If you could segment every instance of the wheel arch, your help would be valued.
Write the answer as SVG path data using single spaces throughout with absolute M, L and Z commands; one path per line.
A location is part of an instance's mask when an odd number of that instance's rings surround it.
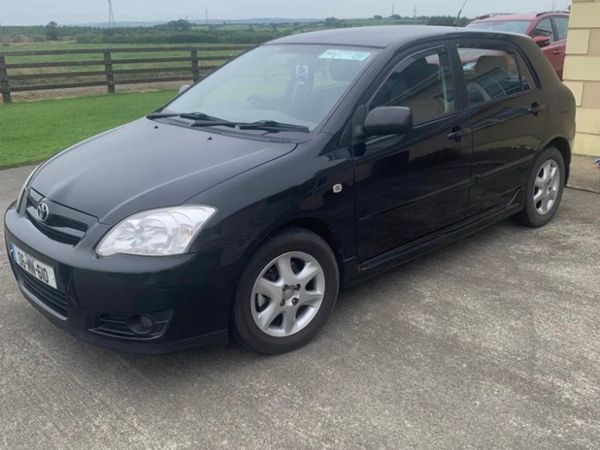
M 566 175 L 565 184 L 568 182 L 570 173 L 571 155 L 572 155 L 570 143 L 566 138 L 562 137 L 556 137 L 547 144 L 545 148 L 550 147 L 554 147 L 558 149 L 563 157 L 565 165 L 565 169 Z
M 325 241 L 332 251 L 336 259 L 339 272 L 340 286 L 343 285 L 344 275 L 344 270 L 341 239 L 330 224 L 324 220 L 312 217 L 303 217 L 290 220 L 271 228 L 262 234 L 246 251 L 243 260 L 245 265 L 256 251 L 271 237 L 288 229 L 293 228 L 302 228 L 315 234 Z

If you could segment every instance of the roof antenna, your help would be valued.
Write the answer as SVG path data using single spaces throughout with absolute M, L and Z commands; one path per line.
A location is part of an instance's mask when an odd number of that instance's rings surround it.
M 458 13 L 454 23 L 454 26 L 458 26 L 459 25 L 459 21 L 463 11 L 468 1 L 469 0 L 464 0 L 464 1 Z

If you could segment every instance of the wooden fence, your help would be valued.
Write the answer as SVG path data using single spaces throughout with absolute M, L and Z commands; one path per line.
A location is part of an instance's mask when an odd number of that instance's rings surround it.
M 11 103 L 11 92 L 32 91 L 105 86 L 108 93 L 114 93 L 117 85 L 140 83 L 144 84 L 160 82 L 185 81 L 196 81 L 249 47 L 245 46 L 192 47 L 170 47 L 44 50 L 0 52 L 0 91 L 4 103 Z M 185 52 L 185 56 L 131 57 L 127 56 L 118 58 L 118 54 L 161 53 L 181 53 Z M 61 55 L 98 55 L 98 58 L 73 61 L 59 61 Z M 27 69 L 38 69 L 40 68 L 70 68 L 70 70 L 54 71 L 39 73 L 28 73 Z M 41 56 L 45 60 L 36 62 L 19 62 L 19 58 L 28 57 L 30 61 L 32 56 Z M 178 63 L 177 65 L 150 67 L 141 67 L 155 64 Z M 98 66 L 93 70 L 83 70 L 91 66 Z M 126 64 L 129 68 L 118 68 Z M 78 67 L 83 69 L 75 71 Z

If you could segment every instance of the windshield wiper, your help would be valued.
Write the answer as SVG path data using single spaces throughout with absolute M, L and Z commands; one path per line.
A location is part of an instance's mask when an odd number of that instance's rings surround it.
M 220 120 L 199 120 L 190 125 L 194 127 L 201 127 L 222 126 L 235 127 L 241 130 L 263 130 L 271 132 L 288 131 L 295 131 L 308 133 L 310 131 L 308 127 L 300 125 L 282 123 L 270 120 L 264 120 L 253 122 L 239 122 Z
M 164 118 L 177 117 L 193 120 L 192 127 L 204 127 L 219 126 L 236 127 L 241 130 L 263 130 L 271 132 L 288 131 L 294 131 L 307 133 L 311 130 L 306 126 L 279 122 L 272 120 L 262 120 L 254 122 L 238 122 L 225 120 L 199 112 L 185 113 L 158 113 L 150 114 L 146 117 L 151 120 Z
M 175 117 L 179 117 L 196 121 L 213 121 L 226 122 L 222 119 L 218 118 L 202 113 L 198 112 L 182 113 L 166 113 L 158 112 L 147 115 L 146 118 L 151 120 L 165 118 Z
M 248 123 L 238 124 L 239 129 L 244 130 L 263 130 L 276 132 L 279 131 L 295 131 L 307 133 L 311 131 L 307 126 L 294 124 L 284 123 L 279 122 L 271 120 L 262 120 L 260 121 L 252 122 Z
M 293 131 L 306 133 L 311 132 L 309 128 L 305 126 L 278 122 L 269 120 L 264 120 L 253 122 L 239 122 L 220 120 L 199 120 L 191 124 L 192 127 L 202 127 L 223 126 L 234 127 L 240 130 L 262 130 L 270 132 Z

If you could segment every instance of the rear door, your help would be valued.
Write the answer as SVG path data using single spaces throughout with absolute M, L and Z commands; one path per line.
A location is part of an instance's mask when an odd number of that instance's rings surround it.
M 472 142 L 467 130 L 467 117 L 456 95 L 456 76 L 458 66 L 445 41 L 404 53 L 391 62 L 385 80 L 373 87 L 374 93 L 364 108 L 369 111 L 379 106 L 409 106 L 413 112 L 414 128 L 407 134 L 372 137 L 355 144 L 355 162 L 358 251 L 362 260 L 373 257 L 429 234 L 463 219 L 468 205 L 468 185 L 470 181 Z M 360 127 L 364 121 L 364 114 L 355 125 Z
M 563 71 L 566 53 L 566 48 L 568 29 L 569 16 L 565 15 L 557 15 L 552 18 L 554 25 L 557 41 L 557 47 L 554 51 L 557 58 L 557 66 L 558 68 L 557 73 L 562 80 L 563 76 Z
M 562 73 L 565 56 L 565 43 L 558 40 L 557 34 L 551 17 L 547 16 L 539 20 L 532 32 L 532 37 L 539 36 L 548 37 L 550 40 L 550 44 L 542 48 L 543 52 L 549 60 L 558 75 L 562 80 Z
M 547 115 L 545 98 L 529 64 L 515 46 L 503 40 L 466 40 L 455 41 L 462 67 L 461 77 L 466 87 L 470 117 L 469 125 L 473 135 L 473 167 L 469 214 L 475 214 L 499 206 L 506 206 L 517 199 L 526 183 L 535 151 L 542 145 L 544 121 Z

